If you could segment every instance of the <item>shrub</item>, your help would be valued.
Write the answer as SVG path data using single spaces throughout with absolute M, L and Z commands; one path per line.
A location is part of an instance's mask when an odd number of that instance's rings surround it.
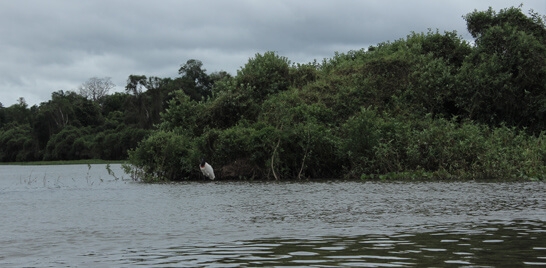
M 187 178 L 195 168 L 195 163 L 200 163 L 195 156 L 192 144 L 190 139 L 184 136 L 176 134 L 173 132 L 161 131 L 157 131 L 147 138 L 140 142 L 137 148 L 129 151 L 129 160 L 132 165 L 133 171 L 139 171 L 140 180 L 146 181 L 179 180 Z

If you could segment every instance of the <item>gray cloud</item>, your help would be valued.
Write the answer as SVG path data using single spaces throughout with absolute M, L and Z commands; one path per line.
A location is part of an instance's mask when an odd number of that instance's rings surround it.
M 123 90 L 128 76 L 132 74 L 175 78 L 179 67 L 189 59 L 200 59 L 209 72 L 225 70 L 233 74 L 258 52 L 275 51 L 295 62 L 304 63 L 331 57 L 337 52 L 346 52 L 405 37 L 413 31 L 424 32 L 428 29 L 455 30 L 465 38 L 470 39 L 461 16 L 476 9 L 484 10 L 491 6 L 496 10 L 519 5 L 522 1 L 436 1 L 432 0 L 418 1 L 351 1 L 347 0 L 329 1 L 304 0 L 254 1 L 249 0 L 223 1 L 183 1 L 171 0 L 153 1 L 141 0 L 79 1 L 57 0 L 46 1 L 34 0 L 0 1 L 0 101 L 5 107 L 15 103 L 19 97 L 24 97 L 30 105 L 49 100 L 52 92 L 59 90 L 74 90 L 91 76 L 111 77 L 119 92 Z M 523 3 L 523 10 L 533 9 L 541 14 L 546 14 L 546 3 L 542 0 L 528 0 Z

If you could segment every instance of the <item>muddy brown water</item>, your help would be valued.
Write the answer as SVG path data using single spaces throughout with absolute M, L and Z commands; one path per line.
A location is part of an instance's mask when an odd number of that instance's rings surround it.
M 273 267 L 277 266 L 334 267 L 546 267 L 546 182 L 495 183 L 463 182 L 256 182 L 195 182 L 160 184 L 145 184 L 130 181 L 118 165 L 111 165 L 116 177 L 109 175 L 104 165 L 69 165 L 65 166 L 0 166 L 0 267 Z

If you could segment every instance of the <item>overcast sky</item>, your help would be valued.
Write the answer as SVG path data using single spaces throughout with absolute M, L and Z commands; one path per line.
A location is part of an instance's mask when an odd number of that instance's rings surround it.
M 189 59 L 201 60 L 207 72 L 227 71 L 233 75 L 257 53 L 274 51 L 293 62 L 306 63 L 332 57 L 336 51 L 342 53 L 367 47 L 382 42 L 404 38 L 412 32 L 425 32 L 429 29 L 444 31 L 455 31 L 465 39 L 471 39 L 462 16 L 475 10 L 485 10 L 491 6 L 495 10 L 523 4 L 525 13 L 530 9 L 546 16 L 546 0 L 459 0 L 453 1 L 427 0 L 421 1 L 391 0 L 365 1 L 277 0 L 271 1 L 253 0 L 205 0 L 193 1 L 171 0 L 120 0 L 90 1 L 56 0 L 14 1 L 0 1 L 0 102 L 6 107 L 16 103 L 19 97 L 24 97 L 29 106 L 50 100 L 52 91 L 74 91 L 90 77 L 110 77 L 117 86 L 115 91 L 122 91 L 130 74 L 173 78 L 178 76 L 178 69 Z

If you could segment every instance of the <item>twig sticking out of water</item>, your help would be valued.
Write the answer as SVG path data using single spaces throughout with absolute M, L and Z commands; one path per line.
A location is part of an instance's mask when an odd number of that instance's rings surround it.
M 106 166 L 106 171 L 107 169 L 108 174 L 114 177 L 116 181 L 120 179 L 115 175 L 115 174 L 113 170 L 111 168 L 109 162 Z
M 35 182 L 37 181 L 37 180 L 36 176 L 35 178 L 32 178 L 32 173 L 31 173 L 28 178 L 27 182 L 25 182 L 29 185 L 30 185 Z
M 89 185 L 90 173 L 91 166 L 88 162 L 87 167 L 88 165 L 88 169 L 86 177 L 87 184 Z

